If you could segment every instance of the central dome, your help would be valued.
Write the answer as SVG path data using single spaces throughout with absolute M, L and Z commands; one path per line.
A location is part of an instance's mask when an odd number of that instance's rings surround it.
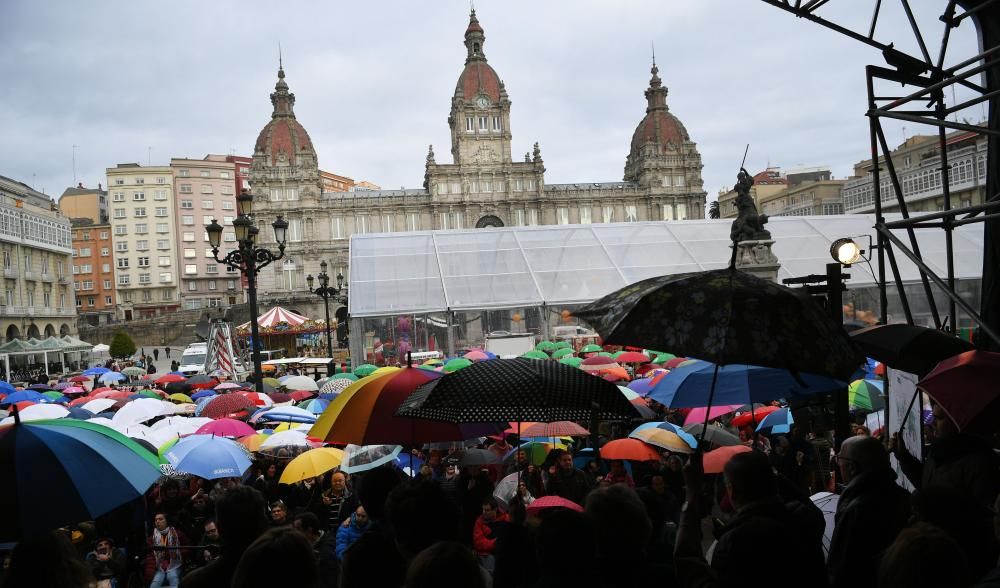
M 465 100 L 471 101 L 481 94 L 488 96 L 494 103 L 500 101 L 500 88 L 501 84 L 498 75 L 492 67 L 484 61 L 468 62 L 458 80 L 455 93 Z
M 303 153 L 315 154 L 314 148 L 310 138 L 304 127 L 296 120 L 293 109 L 295 99 L 294 95 L 288 91 L 288 86 L 284 79 L 285 75 L 283 69 L 279 66 L 278 81 L 275 86 L 275 90 L 270 97 L 274 108 L 271 121 L 262 129 L 255 143 L 255 154 L 259 153 L 267 155 L 269 160 L 272 165 L 281 161 L 294 162 L 296 155 Z

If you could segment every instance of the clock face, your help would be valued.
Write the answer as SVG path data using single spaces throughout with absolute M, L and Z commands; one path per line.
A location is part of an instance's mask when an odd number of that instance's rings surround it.
M 477 98 L 476 103 L 480 108 L 485 108 L 489 106 L 490 102 L 488 98 L 484 96 L 481 96 Z

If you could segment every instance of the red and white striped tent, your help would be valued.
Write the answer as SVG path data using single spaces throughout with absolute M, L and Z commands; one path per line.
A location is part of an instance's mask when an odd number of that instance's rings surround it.
M 279 323 L 284 322 L 291 326 L 297 326 L 308 320 L 308 318 L 278 306 L 277 306 L 258 317 L 257 321 L 259 326 L 266 327 L 272 327 Z

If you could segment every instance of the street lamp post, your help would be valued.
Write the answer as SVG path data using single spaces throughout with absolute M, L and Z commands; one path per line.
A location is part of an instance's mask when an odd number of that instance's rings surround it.
M 330 280 L 326 270 L 328 266 L 326 261 L 322 261 L 320 265 L 321 270 L 317 277 L 319 281 L 320 286 L 314 289 L 314 278 L 311 274 L 307 276 L 307 282 L 310 292 L 323 297 L 325 309 L 326 327 L 327 357 L 333 358 L 330 323 L 329 298 L 338 296 L 343 289 L 344 276 L 340 273 L 336 276 L 337 287 L 333 287 L 328 284 Z
M 237 199 L 237 218 L 232 221 L 237 243 L 237 249 L 230 252 L 221 260 L 218 255 L 224 228 L 214 219 L 206 228 L 214 259 L 232 269 L 238 269 L 247 279 L 251 321 L 251 349 L 254 372 L 252 376 L 258 393 L 263 391 L 261 359 L 259 346 L 259 331 L 257 320 L 256 280 L 259 270 L 284 257 L 288 224 L 280 214 L 272 224 L 279 251 L 275 253 L 267 249 L 256 246 L 255 241 L 259 230 L 253 223 L 253 196 L 247 189 L 243 189 Z

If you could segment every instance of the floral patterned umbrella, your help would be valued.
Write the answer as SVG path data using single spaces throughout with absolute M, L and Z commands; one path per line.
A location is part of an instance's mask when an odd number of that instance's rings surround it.
M 604 343 L 670 349 L 678 354 L 724 364 L 738 363 L 777 368 L 847 379 L 865 359 L 841 326 L 834 323 L 826 311 L 802 293 L 738 270 L 721 269 L 701 272 L 655 277 L 629 285 L 578 310 L 574 315 L 590 323 L 602 336 Z

